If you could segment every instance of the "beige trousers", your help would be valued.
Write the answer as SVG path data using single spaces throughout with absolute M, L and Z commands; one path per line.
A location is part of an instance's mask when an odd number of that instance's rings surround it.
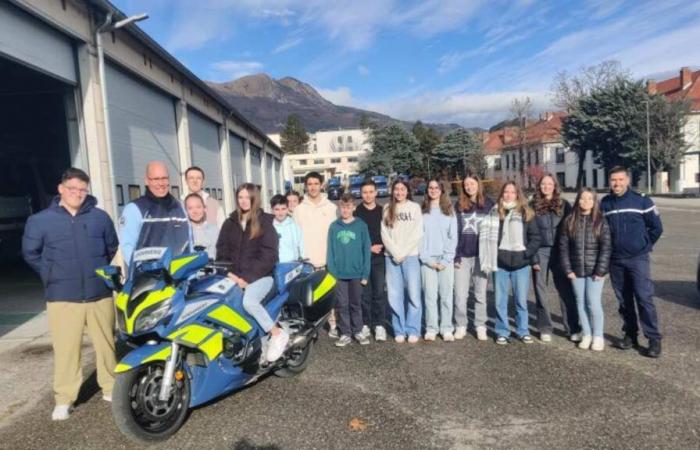
M 54 353 L 54 380 L 53 385 L 56 405 L 72 405 L 77 398 L 83 379 L 81 363 L 81 350 L 83 333 L 86 326 L 96 354 L 97 380 L 105 395 L 111 395 L 114 382 L 114 369 L 116 365 L 114 335 L 114 308 L 112 296 L 94 302 L 80 303 L 55 301 L 47 302 L 48 319 Z

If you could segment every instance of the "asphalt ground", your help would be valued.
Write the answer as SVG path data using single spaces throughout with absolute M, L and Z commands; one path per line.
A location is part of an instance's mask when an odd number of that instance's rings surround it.
M 583 448 L 653 448 L 676 449 L 700 448 L 700 298 L 695 288 L 695 273 L 700 241 L 700 202 L 679 202 L 659 201 L 665 232 L 652 256 L 657 305 L 665 337 L 662 358 L 653 360 L 643 356 L 643 349 L 622 351 L 610 346 L 602 353 L 580 350 L 562 336 L 560 325 L 552 343 L 495 345 L 493 341 L 477 342 L 473 336 L 456 343 L 433 342 L 414 345 L 385 343 L 336 349 L 324 333 L 317 343 L 311 364 L 305 372 L 293 379 L 268 377 L 242 391 L 193 411 L 177 436 L 153 448 L 276 449 Z M 69 421 L 54 423 L 49 419 L 53 399 L 47 382 L 35 393 L 36 403 L 22 407 L 24 412 L 0 428 L 0 449 L 140 449 L 123 438 L 112 421 L 110 405 L 102 400 L 92 376 L 87 382 L 79 404 Z M 14 360 L 29 364 L 36 359 L 34 370 L 50 378 L 50 346 L 21 348 L 1 356 L 2 367 Z M 607 344 L 616 341 L 621 323 L 616 311 L 616 301 L 607 281 L 604 295 Z M 12 379 L 4 379 L 7 383 L 19 383 L 38 374 L 12 374 Z M 552 291 L 550 300 L 557 314 L 556 297 Z M 490 291 L 490 317 L 494 316 Z

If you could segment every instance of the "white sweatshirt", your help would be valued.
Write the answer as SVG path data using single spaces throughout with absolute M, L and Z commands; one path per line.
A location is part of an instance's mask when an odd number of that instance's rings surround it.
M 302 231 L 304 254 L 315 267 L 321 267 L 326 265 L 327 242 L 327 238 L 330 225 L 337 219 L 337 206 L 331 202 L 322 193 L 322 199 L 318 204 L 314 204 L 307 197 L 294 209 L 293 218 Z
M 386 253 L 395 260 L 402 261 L 409 256 L 418 256 L 423 234 L 423 220 L 421 208 L 418 204 L 412 201 L 407 201 L 396 205 L 396 218 L 392 228 L 388 228 L 383 219 L 381 226 L 381 234 Z M 388 213 L 389 203 L 384 206 L 384 218 Z

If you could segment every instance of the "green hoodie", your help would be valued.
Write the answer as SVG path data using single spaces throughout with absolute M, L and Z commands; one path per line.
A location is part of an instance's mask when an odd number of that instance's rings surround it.
M 367 225 L 361 220 L 355 218 L 352 222 L 346 223 L 339 219 L 332 223 L 329 230 L 328 238 L 327 267 L 329 272 L 338 279 L 361 279 L 365 280 L 369 278 L 371 263 L 371 241 Z

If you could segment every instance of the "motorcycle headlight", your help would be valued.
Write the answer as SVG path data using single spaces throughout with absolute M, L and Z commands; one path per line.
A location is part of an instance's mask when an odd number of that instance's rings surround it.
M 167 315 L 170 310 L 171 304 L 171 299 L 169 299 L 164 301 L 143 310 L 135 322 L 134 329 L 135 332 L 140 332 L 148 330 L 156 326 Z

